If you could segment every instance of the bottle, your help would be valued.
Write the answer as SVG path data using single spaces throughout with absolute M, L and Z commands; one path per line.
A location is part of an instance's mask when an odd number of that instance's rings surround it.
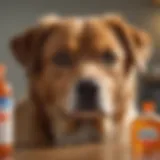
M 132 124 L 131 130 L 132 148 L 132 155 L 133 159 L 131 160 L 160 160 L 160 119 L 158 114 L 156 114 L 155 110 L 156 106 L 154 102 L 152 101 L 147 101 L 149 102 L 144 102 L 143 107 L 143 112 Z
M 12 156 L 13 150 L 13 103 L 11 95 L 12 95 L 12 91 L 11 87 L 8 82 L 7 82 L 5 78 L 6 74 L 6 68 L 4 65 L 0 65 L 0 160 L 3 159 L 5 159 L 11 156 Z

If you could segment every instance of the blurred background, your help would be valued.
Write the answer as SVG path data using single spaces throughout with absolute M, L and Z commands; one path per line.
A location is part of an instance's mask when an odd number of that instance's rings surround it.
M 9 41 L 11 37 L 20 31 L 22 31 L 28 26 L 34 24 L 35 20 L 41 16 L 50 13 L 54 12 L 63 15 L 83 15 L 100 13 L 109 12 L 119 12 L 128 18 L 133 24 L 143 28 L 147 30 L 152 36 L 155 43 L 154 44 L 155 46 L 154 55 L 149 66 L 149 70 L 145 76 L 146 77 L 140 77 L 139 92 L 139 98 L 140 102 L 145 99 L 153 97 L 160 107 L 160 43 L 160 0 L 97 0 L 36 0 L 5 0 L 1 0 L 0 5 L 0 46 L 1 50 L 0 57 L 0 61 L 7 64 L 8 68 L 8 78 L 12 83 L 14 87 L 15 91 L 15 95 L 18 99 L 26 94 L 26 82 L 23 70 L 14 60 L 10 53 L 9 45 Z

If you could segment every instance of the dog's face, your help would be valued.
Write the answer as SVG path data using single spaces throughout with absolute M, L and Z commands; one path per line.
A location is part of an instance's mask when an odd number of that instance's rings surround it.
M 19 36 L 14 38 L 12 42 L 12 47 L 14 55 L 24 67 L 28 75 L 30 88 L 33 99 L 37 97 L 48 107 L 49 114 L 62 112 L 68 115 L 72 115 L 76 113 L 99 113 L 105 115 L 112 115 L 116 112 L 122 109 L 118 104 L 120 99 L 133 91 L 133 78 L 137 69 L 142 69 L 148 60 L 150 52 L 150 40 L 147 34 L 134 28 L 118 16 L 104 16 L 100 17 L 82 19 L 76 18 L 58 18 L 55 20 L 51 19 L 43 21 Z

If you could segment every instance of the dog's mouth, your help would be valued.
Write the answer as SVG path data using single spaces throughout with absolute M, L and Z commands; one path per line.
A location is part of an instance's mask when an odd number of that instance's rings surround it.
M 68 98 L 69 100 L 68 102 L 67 100 L 68 107 L 67 112 L 67 116 L 70 118 L 75 119 L 79 119 L 83 120 L 88 119 L 98 119 L 103 117 L 105 113 L 104 113 L 102 105 L 100 102 L 101 98 L 100 97 L 100 85 L 99 85 L 92 79 L 82 79 L 80 80 L 79 80 L 73 88 L 74 88 L 71 93 L 72 96 Z

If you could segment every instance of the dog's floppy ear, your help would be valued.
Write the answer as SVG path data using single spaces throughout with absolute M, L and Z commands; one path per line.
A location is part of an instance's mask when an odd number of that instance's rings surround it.
M 141 71 L 145 71 L 147 67 L 147 65 L 151 57 L 152 51 L 152 42 L 149 34 L 144 31 L 141 30 L 136 28 L 131 27 L 130 30 L 131 28 L 131 34 L 133 38 L 135 51 L 134 54 L 134 56 L 136 63 Z
M 104 17 L 107 24 L 113 31 L 126 52 L 126 65 L 127 69 L 131 64 L 133 64 L 137 65 L 140 70 L 140 71 L 144 71 L 147 63 L 150 58 L 152 45 L 151 42 L 151 40 L 148 34 L 147 33 L 136 28 L 135 28 L 131 25 L 125 20 L 121 16 L 114 15 L 110 16 Z
M 27 67 L 31 61 L 32 61 L 34 56 L 35 56 L 35 53 L 33 51 L 33 47 L 35 47 L 35 39 L 37 35 L 37 32 L 38 28 L 36 27 L 37 28 L 32 28 L 14 37 L 13 38 L 11 41 L 10 45 L 12 50 L 12 52 L 14 56 L 19 63 L 25 67 Z
M 10 43 L 10 45 L 12 52 L 14 56 L 22 66 L 26 68 L 30 67 L 30 66 L 37 55 L 40 54 L 42 49 L 43 49 L 43 45 L 45 41 L 52 32 L 56 25 L 54 18 L 48 17 L 46 19 L 44 18 L 39 21 L 39 23 L 18 35 L 14 37 L 13 38 Z M 39 60 L 37 59 L 36 59 L 37 61 Z

